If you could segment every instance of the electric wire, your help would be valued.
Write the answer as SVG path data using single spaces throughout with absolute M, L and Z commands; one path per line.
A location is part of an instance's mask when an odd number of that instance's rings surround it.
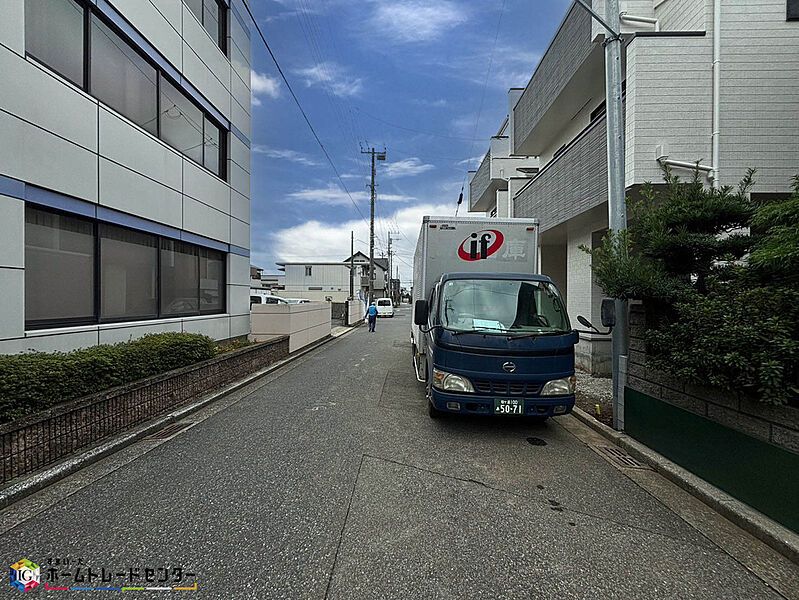
M 367 222 L 360 208 L 355 201 L 343 180 L 339 171 L 317 133 L 294 91 L 276 57 L 266 39 L 246 0 L 241 0 L 263 43 L 275 65 L 280 75 L 302 115 L 312 134 L 332 168 L 342 188 L 346 193 L 349 199 L 362 219 Z

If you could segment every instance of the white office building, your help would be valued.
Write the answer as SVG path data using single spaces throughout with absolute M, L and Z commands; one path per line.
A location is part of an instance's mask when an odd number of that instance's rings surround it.
M 0 341 L 0 354 L 30 350 L 61 351 L 127 340 L 149 333 L 172 331 L 200 332 L 219 340 L 249 334 L 250 162 L 250 34 L 240 0 L 0 0 Z
M 645 182 L 662 183 L 662 165 L 669 164 L 675 173 L 689 179 L 698 160 L 703 183 L 735 187 L 750 166 L 758 169 L 753 194 L 788 194 L 792 175 L 799 173 L 799 0 L 621 0 L 624 82 L 627 196 L 635 196 Z M 564 295 L 572 322 L 581 314 L 598 324 L 602 295 L 590 268 L 590 258 L 579 246 L 597 247 L 608 228 L 604 48 L 605 31 L 581 6 L 573 3 L 524 90 L 510 89 L 510 111 L 500 134 L 507 136 L 508 157 L 537 157 L 537 163 L 507 184 L 507 174 L 493 167 L 495 148 L 501 138 L 492 138 L 491 149 L 470 183 L 470 210 L 486 211 L 500 186 L 510 190 L 508 216 L 539 218 L 541 225 L 541 272 L 550 275 Z M 610 337 L 583 333 L 575 353 L 578 366 L 595 373 L 610 372 Z M 604 0 L 592 0 L 593 8 L 604 15 Z M 718 85 L 714 85 L 714 63 L 719 72 Z

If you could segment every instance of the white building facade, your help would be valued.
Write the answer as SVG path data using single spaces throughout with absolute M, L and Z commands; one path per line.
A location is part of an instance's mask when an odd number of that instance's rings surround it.
M 278 294 L 287 298 L 303 298 L 315 301 L 345 302 L 350 296 L 351 284 L 354 298 L 368 298 L 369 266 L 369 258 L 360 252 L 341 262 L 286 262 L 276 263 L 284 273 L 283 288 Z M 382 297 L 387 293 L 387 260 L 383 258 L 375 258 L 375 279 L 374 288 L 375 298 Z
M 132 339 L 148 333 L 172 331 L 199 332 L 220 340 L 249 334 L 250 162 L 250 34 L 240 0 L 0 0 L 0 198 L 0 352 L 61 351 Z
M 626 184 L 628 196 L 634 196 L 645 182 L 662 183 L 662 164 L 671 164 L 674 173 L 690 179 L 692 172 L 678 165 L 699 162 L 704 183 L 735 186 L 749 167 L 757 167 L 755 194 L 788 194 L 791 177 L 799 171 L 799 0 L 621 0 L 625 102 Z M 597 247 L 608 228 L 603 28 L 574 2 L 526 87 L 519 93 L 512 89 L 507 131 L 511 155 L 539 157 L 539 170 L 510 193 L 511 216 L 541 219 L 541 272 L 551 276 L 565 296 L 572 321 L 580 314 L 598 323 L 602 295 L 590 269 L 590 258 L 579 246 Z M 583 334 L 576 350 L 579 367 L 603 375 L 610 372 L 610 342 L 607 336 Z M 604 15 L 604 0 L 592 0 L 593 8 Z M 713 86 L 714 62 L 719 70 L 719 86 Z M 471 189 L 473 198 L 478 198 L 483 188 Z M 713 152 L 714 137 L 719 148 L 716 161 Z M 713 126 L 715 113 L 719 128 Z

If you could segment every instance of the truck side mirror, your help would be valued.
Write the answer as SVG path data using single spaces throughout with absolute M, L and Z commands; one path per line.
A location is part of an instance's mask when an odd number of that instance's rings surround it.
M 602 326 L 612 330 L 616 323 L 615 304 L 615 299 L 606 298 L 602 300 L 601 307 L 601 320 Z
M 426 326 L 428 319 L 428 305 L 426 300 L 416 300 L 414 308 L 414 323 L 419 326 Z
M 599 331 L 593 326 L 593 324 L 584 317 L 580 315 L 578 315 L 577 319 L 580 324 L 585 327 L 589 329 L 591 329 L 595 331 Z

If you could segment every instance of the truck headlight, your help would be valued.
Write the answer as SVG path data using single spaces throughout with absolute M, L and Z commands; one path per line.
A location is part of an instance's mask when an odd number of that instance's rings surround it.
M 467 378 L 454 374 L 445 372 L 434 368 L 432 386 L 440 390 L 467 393 L 473 393 L 474 391 L 472 384 Z
M 542 396 L 559 396 L 574 395 L 576 388 L 576 376 L 572 376 L 565 378 L 550 380 L 544 385 L 540 394 Z

